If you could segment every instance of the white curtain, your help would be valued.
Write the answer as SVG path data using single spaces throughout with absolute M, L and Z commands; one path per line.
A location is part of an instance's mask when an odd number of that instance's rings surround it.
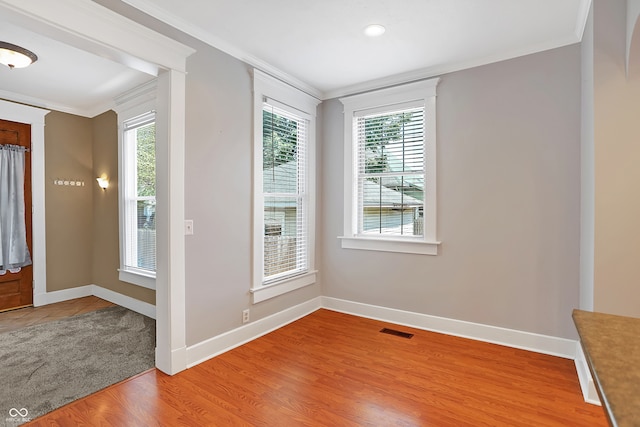
M 32 264 L 26 238 L 25 210 L 24 193 L 25 163 L 25 147 L 9 145 L 0 145 L 0 274 L 4 274 L 8 270 L 18 272 L 20 268 Z

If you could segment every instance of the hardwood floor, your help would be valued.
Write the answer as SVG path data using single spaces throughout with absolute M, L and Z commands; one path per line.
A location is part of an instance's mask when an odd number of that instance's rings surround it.
M 7 332 L 26 327 L 51 321 L 58 320 L 75 315 L 84 313 L 102 308 L 113 306 L 114 304 L 94 296 L 90 296 L 38 307 L 27 307 L 9 311 L 0 312 L 0 333 Z
M 32 426 L 404 426 L 607 426 L 603 408 L 584 403 L 580 390 L 573 361 L 485 343 L 428 332 L 324 310 L 320 310 L 289 325 L 174 376 L 152 370 L 68 405 L 28 424 Z M 415 334 L 411 339 L 379 333 L 385 327 Z

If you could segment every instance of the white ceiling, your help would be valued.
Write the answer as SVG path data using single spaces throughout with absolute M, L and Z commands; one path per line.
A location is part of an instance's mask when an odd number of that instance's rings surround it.
M 114 97 L 155 77 L 151 75 L 138 71 L 55 40 L 4 20 L 0 17 L 0 40 L 21 46 L 35 52 L 39 59 L 28 68 L 16 69 L 0 66 L 0 98 L 2 98 L 89 117 L 102 113 L 112 107 Z
M 328 98 L 375 87 L 435 75 L 580 42 L 591 0 L 325 0 L 317 1 L 279 0 L 122 0 L 146 13 L 239 58 L 295 83 L 322 98 Z M 373 23 L 383 24 L 387 30 L 383 37 L 367 38 L 362 31 L 365 26 Z
M 415 80 L 579 42 L 585 25 L 590 0 L 324 0 L 314 2 L 294 0 L 121 0 L 143 12 L 323 99 L 406 81 Z M 0 40 L 22 46 L 38 54 L 39 60 L 28 68 L 11 70 L 0 65 L 0 97 L 39 106 L 91 117 L 110 108 L 114 97 L 155 77 L 60 42 L 18 24 L 0 13 Z M 387 30 L 380 38 L 367 38 L 361 31 L 370 23 L 383 24 Z

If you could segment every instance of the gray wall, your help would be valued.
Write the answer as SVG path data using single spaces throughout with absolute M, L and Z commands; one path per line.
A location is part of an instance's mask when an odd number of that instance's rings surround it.
M 252 90 L 253 84 L 249 66 L 161 22 L 118 0 L 95 0 L 100 4 L 148 27 L 198 50 L 187 61 L 185 164 L 185 218 L 194 220 L 194 235 L 186 237 L 186 345 L 190 346 L 241 326 L 242 311 L 248 307 L 251 311 L 251 320 L 254 321 L 302 303 L 320 295 L 320 280 L 315 284 L 254 305 L 251 303 L 252 231 L 252 194 L 253 100 Z M 316 267 L 320 266 L 320 256 L 316 254 Z
M 592 311 L 594 306 L 594 243 L 595 217 L 594 213 L 595 193 L 595 179 L 594 120 L 594 42 L 593 19 L 593 7 L 592 5 L 585 28 L 581 45 L 581 80 L 582 84 L 581 121 L 581 212 L 580 225 L 581 229 L 580 236 L 581 245 L 580 254 L 580 309 Z
M 324 243 L 322 249 L 323 295 L 398 309 L 561 337 L 576 338 L 570 311 L 579 305 L 580 125 L 580 45 L 567 47 L 443 76 L 438 88 L 437 109 L 438 159 L 438 238 L 443 242 L 438 257 L 341 249 L 337 236 L 342 235 L 343 205 L 343 124 L 341 103 L 336 99 L 324 103 L 322 154 L 323 169 L 321 213 Z
M 188 61 L 186 108 L 186 218 L 194 220 L 194 235 L 186 238 L 186 290 L 187 346 L 241 326 L 241 311 L 250 307 L 253 321 L 321 295 L 319 283 L 252 306 L 249 290 L 252 282 L 252 189 L 253 117 L 252 78 L 247 65 L 215 49 L 199 43 L 191 42 L 198 51 Z
M 557 336 L 576 338 L 570 312 L 579 302 L 580 135 L 580 47 L 576 45 L 444 76 L 438 90 L 438 234 L 443 243 L 439 257 L 342 250 L 337 236 L 342 235 L 342 110 L 338 100 L 327 101 L 319 110 L 318 149 L 318 227 L 316 264 L 320 271 L 323 295 L 400 309 Z M 305 301 L 322 293 L 317 284 L 257 305 L 250 304 L 251 268 L 251 166 L 252 144 L 251 80 L 247 65 L 201 43 L 116 0 L 96 0 L 122 14 L 197 49 L 187 63 L 186 218 L 194 220 L 195 234 L 186 239 L 186 286 L 187 346 L 240 326 L 242 309 L 250 308 L 254 320 Z

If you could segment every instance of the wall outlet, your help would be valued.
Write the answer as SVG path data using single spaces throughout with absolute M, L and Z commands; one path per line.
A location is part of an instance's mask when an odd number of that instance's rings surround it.
M 242 316 L 242 323 L 246 323 L 249 322 L 250 318 L 250 310 L 248 309 L 244 310 L 243 309 Z
M 193 235 L 194 233 L 194 229 L 193 220 L 185 220 L 185 235 Z

